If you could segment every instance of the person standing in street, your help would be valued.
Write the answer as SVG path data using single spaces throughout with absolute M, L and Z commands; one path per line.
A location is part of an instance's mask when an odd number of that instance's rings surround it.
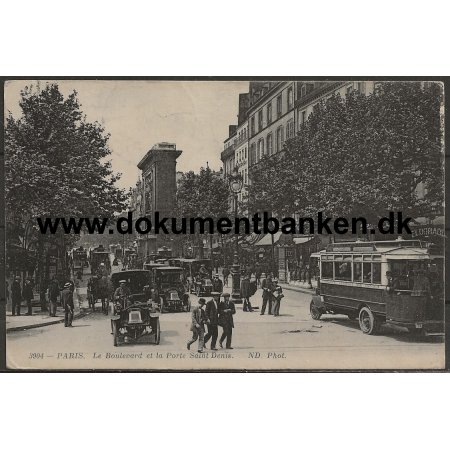
M 263 279 L 261 286 L 263 291 L 262 298 L 262 302 L 261 315 L 264 315 L 267 304 L 268 302 L 268 314 L 271 315 L 272 313 L 272 304 L 273 294 L 272 294 L 274 287 L 272 280 L 272 275 L 270 274 L 266 277 L 268 278 Z
M 15 316 L 16 314 L 19 316 L 21 315 L 21 311 L 22 293 L 20 283 L 20 277 L 15 277 L 15 278 L 11 286 L 12 309 L 12 315 Z
M 205 310 L 206 320 L 208 332 L 204 338 L 204 347 L 206 348 L 207 343 L 211 338 L 211 350 L 217 350 L 216 345 L 218 334 L 218 312 L 221 292 L 211 292 L 212 299 L 207 302 Z
M 34 298 L 33 290 L 32 286 L 31 281 L 30 279 L 27 279 L 23 290 L 22 295 L 23 300 L 25 300 L 27 305 L 27 311 L 26 315 L 32 315 L 32 301 Z
M 188 341 L 187 345 L 187 349 L 190 350 L 190 346 L 196 341 L 198 340 L 198 352 L 201 353 L 203 352 L 204 344 L 204 324 L 206 321 L 206 317 L 205 312 L 203 308 L 206 302 L 204 298 L 200 298 L 198 302 L 198 306 L 193 308 L 192 313 L 191 330 L 193 334 L 192 339 Z
M 232 330 L 234 327 L 234 323 L 233 316 L 236 312 L 235 308 L 234 303 L 230 301 L 230 294 L 228 293 L 223 294 L 224 301 L 219 304 L 219 325 L 223 328 L 223 332 L 219 341 L 220 348 L 223 348 L 223 341 L 226 340 L 226 349 L 234 349 L 231 347 L 232 339 Z
M 220 280 L 218 273 L 214 274 L 212 284 L 212 291 L 222 294 L 223 290 L 223 284 L 222 280 Z
M 50 282 L 48 290 L 49 301 L 50 303 L 50 314 L 51 318 L 56 316 L 58 298 L 60 294 L 60 288 L 55 275 Z
M 74 307 L 73 296 L 73 292 L 71 288 L 71 283 L 67 282 L 64 286 L 62 293 L 62 303 L 64 308 L 65 314 L 65 327 L 72 327 L 73 315 Z
M 245 275 L 241 283 L 240 290 L 240 296 L 242 300 L 243 298 L 243 311 L 246 312 L 253 312 L 253 310 L 250 301 L 251 292 L 250 287 L 250 280 L 248 275 Z
M 273 298 L 274 304 L 273 315 L 275 316 L 279 316 L 281 299 L 284 297 L 281 286 L 278 286 L 278 281 L 276 278 L 274 281 L 274 287 Z
M 228 267 L 226 266 L 225 266 L 222 271 L 224 287 L 225 286 L 229 287 L 228 286 L 228 278 L 230 274 L 230 271 Z

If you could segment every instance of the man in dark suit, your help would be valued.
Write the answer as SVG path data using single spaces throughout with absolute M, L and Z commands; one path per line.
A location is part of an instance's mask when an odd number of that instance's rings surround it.
M 218 273 L 214 274 L 212 282 L 212 291 L 217 292 L 220 294 L 223 292 L 223 284 L 222 280 L 220 280 Z
M 268 314 L 271 315 L 272 313 L 272 309 L 273 291 L 274 287 L 271 274 L 269 274 L 266 279 L 263 279 L 261 286 L 263 291 L 262 298 L 262 302 L 261 315 L 264 315 L 267 304 L 268 302 Z
M 26 315 L 32 315 L 32 301 L 34 297 L 32 284 L 30 279 L 27 279 L 23 290 L 22 295 L 23 300 L 25 300 L 27 305 L 27 311 Z
M 211 292 L 212 299 L 207 302 L 205 310 L 208 332 L 205 336 L 204 344 L 206 349 L 206 344 L 211 337 L 211 350 L 217 350 L 216 345 L 218 334 L 218 314 L 220 298 L 221 292 Z
M 73 292 L 71 288 L 71 283 L 67 282 L 64 287 L 61 293 L 62 303 L 65 313 L 65 327 L 72 327 L 73 313 L 74 311 Z
M 15 279 L 12 283 L 11 288 L 12 310 L 12 315 L 14 316 L 17 314 L 19 317 L 21 313 L 22 292 L 20 282 L 20 277 L 15 277 Z
M 223 342 L 226 338 L 226 349 L 232 349 L 231 345 L 232 337 L 232 330 L 234 327 L 234 323 L 233 316 L 236 312 L 235 307 L 232 301 L 230 301 L 230 294 L 228 293 L 223 294 L 224 301 L 219 304 L 219 325 L 223 328 L 223 332 L 219 341 L 220 348 L 223 348 Z
M 198 339 L 198 352 L 201 353 L 203 352 L 204 342 L 204 324 L 206 321 L 206 317 L 205 312 L 203 308 L 206 302 L 204 298 L 200 298 L 198 302 L 199 304 L 198 306 L 193 308 L 192 313 L 191 330 L 193 334 L 192 338 L 187 344 L 187 349 L 190 350 L 190 346 Z

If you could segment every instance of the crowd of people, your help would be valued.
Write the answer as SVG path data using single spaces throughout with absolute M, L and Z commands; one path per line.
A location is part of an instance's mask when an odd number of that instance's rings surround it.
M 230 299 L 230 293 L 223 291 L 224 286 L 228 286 L 229 269 L 225 267 L 222 272 L 223 282 L 217 273 L 213 275 L 213 290 L 210 301 L 202 297 L 198 301 L 198 305 L 191 312 L 191 325 L 192 337 L 187 344 L 188 351 L 194 342 L 198 341 L 198 352 L 201 353 L 207 348 L 206 344 L 211 340 L 210 349 L 214 351 L 218 350 L 216 346 L 219 333 L 219 326 L 223 328 L 222 334 L 219 340 L 219 347 L 222 348 L 225 340 L 227 349 L 231 349 L 232 333 L 234 326 L 233 316 L 236 312 L 234 304 Z M 280 307 L 282 298 L 284 297 L 282 287 L 278 285 L 278 280 L 270 274 L 265 277 L 261 277 L 262 273 L 257 277 L 256 273 L 250 271 L 243 274 L 240 286 L 240 295 L 243 305 L 242 312 L 254 312 L 250 299 L 256 294 L 259 285 L 262 290 L 262 305 L 260 314 L 264 315 L 267 308 L 267 314 L 276 317 L 280 315 Z M 207 330 L 205 335 L 205 325 Z
M 65 326 L 68 327 L 72 326 L 73 315 L 74 311 L 74 294 L 77 290 L 76 282 L 70 280 L 66 282 L 61 286 L 56 276 L 53 276 L 48 285 L 45 295 L 48 300 L 48 309 L 50 317 L 56 317 L 58 303 L 60 303 L 65 313 Z M 6 289 L 7 301 L 11 294 L 12 312 L 12 316 L 21 316 L 22 302 L 26 303 L 27 312 L 23 315 L 31 316 L 33 313 L 32 303 L 34 299 L 34 287 L 32 278 L 27 278 L 22 288 L 21 277 L 16 276 L 10 288 L 6 282 Z M 45 310 L 47 305 L 42 308 L 42 303 L 40 308 Z

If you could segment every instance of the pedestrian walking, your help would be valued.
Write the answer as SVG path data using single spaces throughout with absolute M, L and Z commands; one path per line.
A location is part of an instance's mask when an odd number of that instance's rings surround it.
M 242 300 L 243 298 L 243 311 L 246 312 L 253 312 L 253 310 L 250 301 L 251 291 L 250 280 L 248 275 L 245 275 L 241 283 L 240 290 L 240 296 Z
M 48 294 L 50 305 L 50 314 L 51 318 L 56 316 L 58 298 L 60 294 L 60 289 L 56 276 L 54 276 L 50 282 L 48 290 Z
M 219 295 L 222 294 L 223 290 L 223 284 L 222 280 L 220 280 L 218 273 L 214 274 L 212 282 L 212 291 L 219 293 Z
M 273 315 L 275 316 L 279 316 L 280 310 L 280 306 L 281 300 L 284 296 L 281 286 L 278 286 L 278 281 L 276 278 L 274 281 L 274 285 L 273 298 L 274 304 Z
M 27 307 L 27 311 L 26 315 L 32 315 L 32 301 L 34 298 L 34 296 L 32 284 L 30 279 L 27 279 L 22 293 L 22 297 L 23 299 L 26 303 Z
M 72 327 L 73 316 L 74 308 L 73 296 L 73 292 L 71 288 L 71 283 L 67 282 L 65 284 L 61 294 L 62 296 L 62 303 L 65 313 L 65 320 L 64 318 L 65 327 Z
M 269 274 L 266 279 L 263 279 L 262 284 L 261 286 L 263 291 L 262 298 L 262 302 L 261 315 L 264 315 L 267 304 L 268 304 L 268 314 L 271 315 L 272 313 L 272 309 L 273 291 L 274 287 L 271 274 Z
M 21 289 L 20 282 L 20 277 L 16 276 L 11 286 L 12 309 L 12 315 L 14 316 L 17 314 L 19 317 L 21 314 L 22 291 Z
M 228 278 L 230 274 L 230 268 L 229 270 L 228 266 L 225 266 L 222 271 L 224 287 L 225 286 L 229 287 L 228 286 Z
M 261 280 L 262 270 L 258 263 L 257 263 L 255 267 L 255 272 L 256 284 L 258 288 L 261 284 Z
M 206 302 L 204 298 L 200 298 L 198 302 L 198 306 L 193 309 L 191 317 L 192 317 L 191 326 L 190 330 L 193 332 L 192 339 L 188 341 L 187 345 L 187 349 L 190 350 L 190 346 L 196 341 L 198 340 L 198 352 L 201 353 L 203 352 L 204 344 L 204 324 L 206 321 L 206 317 L 205 312 L 203 308 Z
M 211 338 L 211 350 L 217 350 L 216 345 L 218 334 L 218 312 L 221 292 L 211 292 L 212 299 L 207 302 L 205 309 L 206 321 L 208 332 L 204 338 L 204 347 L 206 348 L 207 343 Z
M 232 339 L 232 330 L 234 327 L 234 323 L 233 316 L 236 312 L 234 304 L 230 299 L 230 294 L 228 293 L 223 294 L 224 301 L 219 303 L 219 325 L 223 328 L 223 332 L 219 341 L 220 348 L 223 348 L 223 343 L 226 339 L 226 349 L 234 349 L 231 347 Z

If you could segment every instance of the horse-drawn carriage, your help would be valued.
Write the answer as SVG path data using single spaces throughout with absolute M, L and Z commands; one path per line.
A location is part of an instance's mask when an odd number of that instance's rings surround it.
M 88 283 L 87 290 L 87 298 L 89 306 L 95 312 L 96 303 L 101 301 L 101 309 L 104 314 L 107 315 L 109 311 L 109 304 L 113 294 L 113 289 L 111 281 L 105 276 L 94 275 L 96 276 L 91 277 Z

